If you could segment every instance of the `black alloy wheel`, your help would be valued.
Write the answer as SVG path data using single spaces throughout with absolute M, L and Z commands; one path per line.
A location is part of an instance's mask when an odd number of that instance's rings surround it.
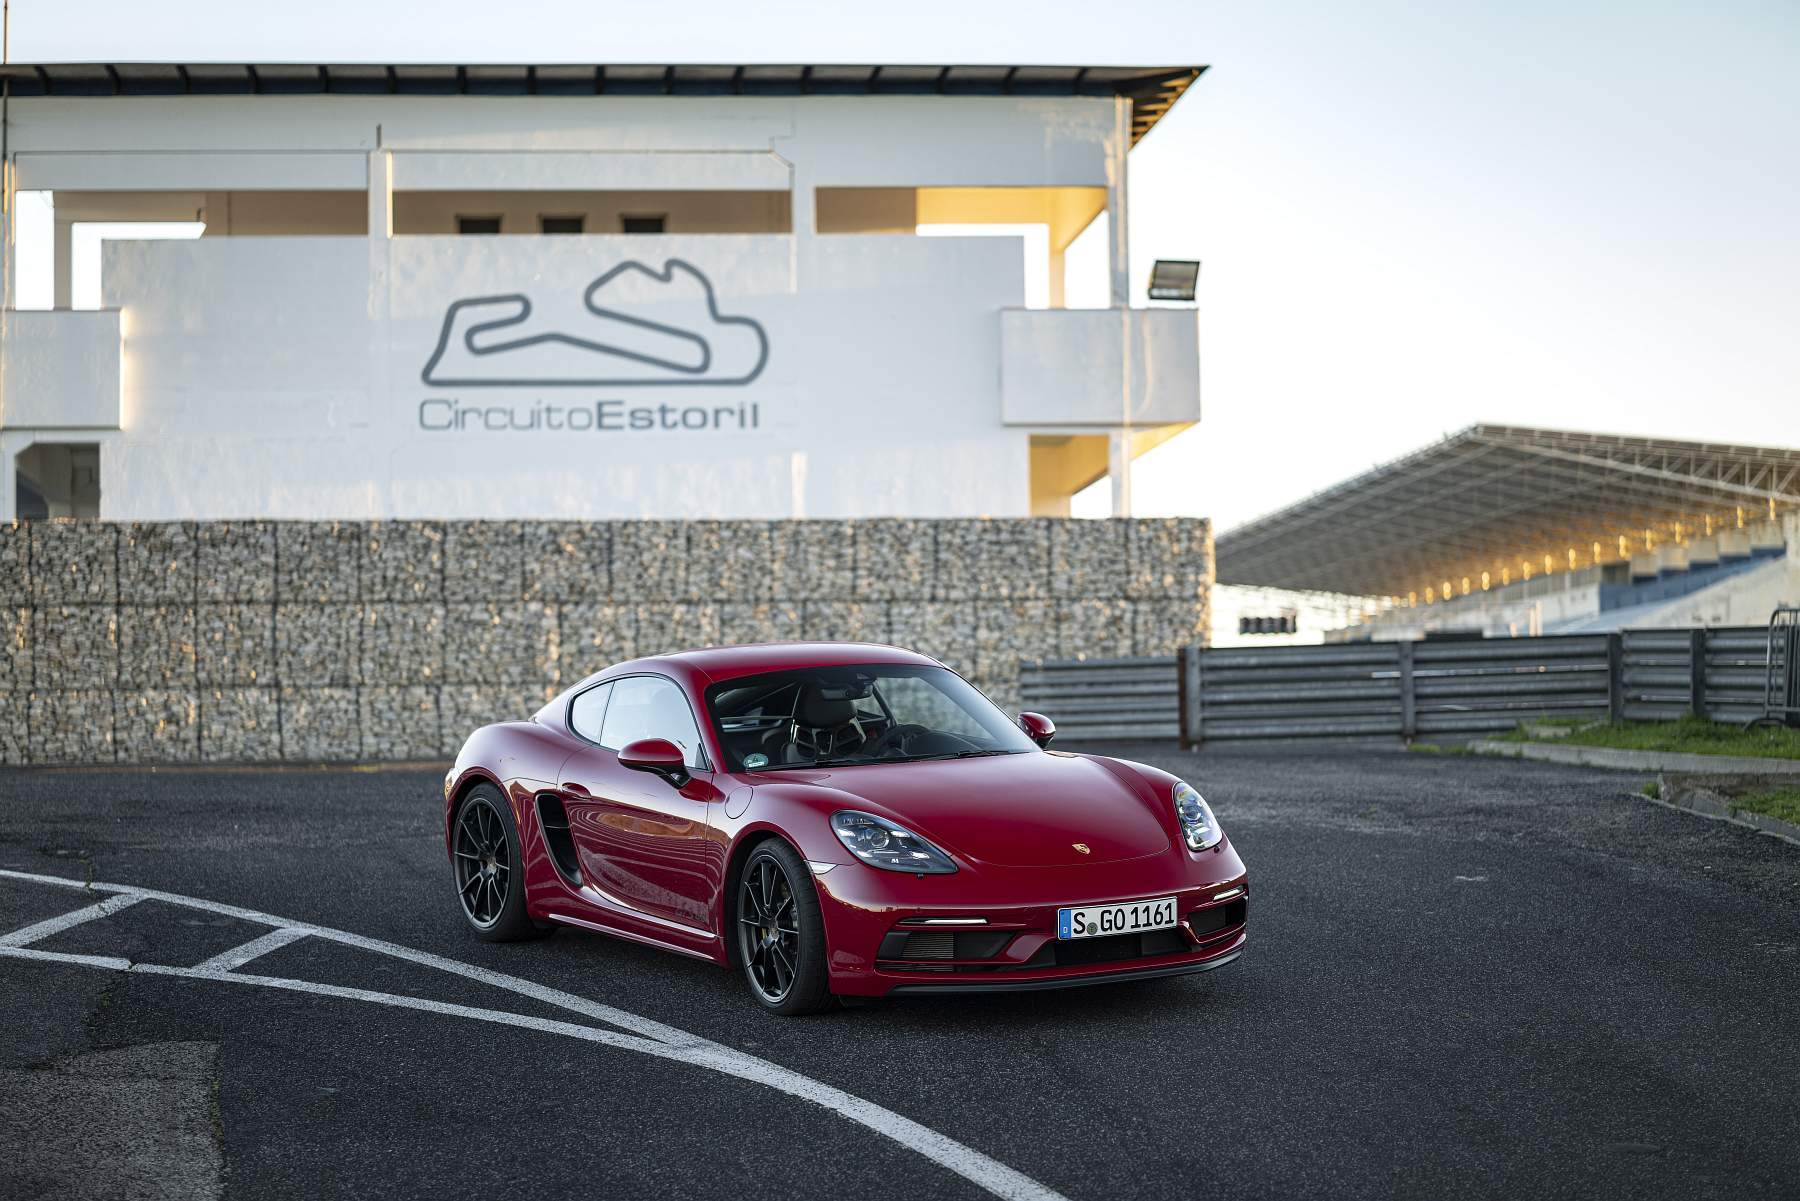
M 452 840 L 453 876 L 464 915 L 479 936 L 490 941 L 506 941 L 537 936 L 545 933 L 527 916 L 520 870 L 519 839 L 506 804 L 496 789 L 484 784 L 471 792 L 456 814 Z
M 788 844 L 773 839 L 757 847 L 746 862 L 739 883 L 736 908 L 737 950 L 753 995 L 766 1008 L 785 1016 L 816 1012 L 831 1005 L 825 966 L 823 927 L 818 900 L 804 863 Z

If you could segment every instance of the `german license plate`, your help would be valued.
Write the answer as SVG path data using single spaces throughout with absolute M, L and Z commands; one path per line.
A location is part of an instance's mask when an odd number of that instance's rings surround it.
M 1067 940 L 1123 934 L 1171 928 L 1177 926 L 1176 897 L 1166 897 L 1118 904 L 1060 908 L 1057 914 L 1059 940 Z

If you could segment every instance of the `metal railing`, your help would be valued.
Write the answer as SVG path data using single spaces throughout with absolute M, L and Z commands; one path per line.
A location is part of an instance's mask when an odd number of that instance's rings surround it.
M 1781 606 L 1773 611 L 1767 632 L 1764 683 L 1763 711 L 1755 720 L 1760 723 L 1793 722 L 1800 717 L 1800 607 Z
M 1377 736 L 1397 737 L 1498 732 L 1535 718 L 1670 720 L 1690 713 L 1721 721 L 1748 722 L 1764 714 L 1773 653 L 1784 666 L 1800 652 L 1776 650 L 1772 630 L 1753 627 L 1661 630 L 1467 641 L 1371 643 L 1290 647 L 1186 649 L 1173 658 L 1048 661 L 1021 667 L 1021 690 L 1027 707 L 1049 714 L 1068 741 L 1177 738 L 1184 747 L 1212 740 Z
M 1058 736 L 1069 741 L 1151 739 L 1170 740 L 1179 737 L 1179 698 L 1176 687 L 1176 656 L 1149 658 L 1065 660 L 1021 665 L 1020 694 L 1024 709 L 1046 712 L 1056 722 Z

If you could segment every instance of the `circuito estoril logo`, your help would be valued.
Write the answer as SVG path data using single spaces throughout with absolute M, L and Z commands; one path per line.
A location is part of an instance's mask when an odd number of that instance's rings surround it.
M 592 281 L 582 293 L 581 314 L 573 326 L 559 328 L 533 319 L 535 305 L 523 292 L 457 299 L 447 308 L 435 347 L 421 372 L 422 382 L 435 388 L 544 387 L 742 386 L 755 380 L 767 364 L 769 345 L 766 329 L 753 318 L 721 314 L 711 280 L 690 262 L 669 258 L 660 271 L 636 260 L 623 262 Z

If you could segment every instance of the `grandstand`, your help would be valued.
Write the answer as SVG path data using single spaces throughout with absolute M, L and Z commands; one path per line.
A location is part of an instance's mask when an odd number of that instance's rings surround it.
M 1218 536 L 1217 581 L 1226 584 L 1373 598 L 1368 620 L 1334 634 L 1337 639 L 1584 632 L 1683 625 L 1760 624 L 1777 603 L 1800 604 L 1800 450 L 1486 425 L 1475 426 Z

